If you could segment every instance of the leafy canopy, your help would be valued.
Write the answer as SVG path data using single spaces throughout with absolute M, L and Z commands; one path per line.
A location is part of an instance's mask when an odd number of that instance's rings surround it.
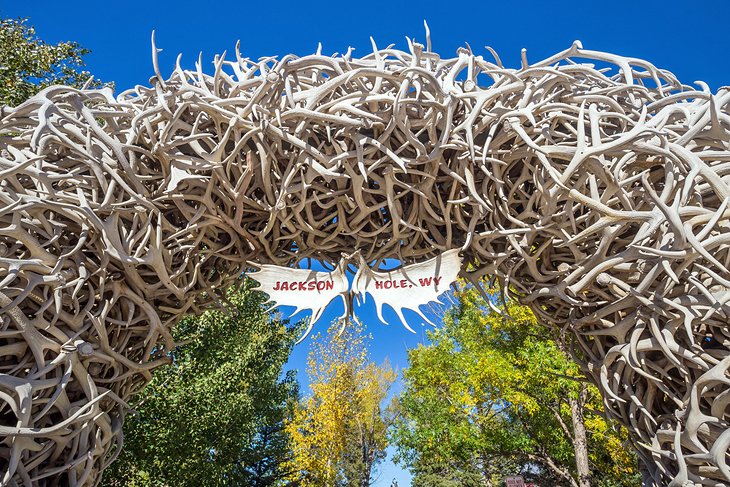
M 27 23 L 27 19 L 0 19 L 0 105 L 16 106 L 48 86 L 59 84 L 80 88 L 91 78 L 90 72 L 81 69 L 85 66 L 83 58 L 91 51 L 81 47 L 78 43 L 69 41 L 50 44 L 36 37 L 36 30 Z M 101 87 L 101 82 L 92 80 L 88 87 Z
M 588 434 L 588 454 L 591 467 L 602 485 L 636 485 L 635 458 L 626 443 L 625 433 L 616 431 L 602 416 L 600 397 L 595 387 L 588 385 L 577 366 L 567 357 L 550 331 L 538 323 L 529 308 L 509 302 L 505 308 L 510 318 L 491 311 L 475 289 L 467 288 L 458 294 L 459 302 L 446 316 L 443 327 L 428 334 L 432 344 L 409 351 L 409 368 L 404 371 L 404 390 L 400 397 L 401 416 L 393 436 L 399 450 L 398 460 L 414 472 L 414 486 L 459 486 L 498 485 L 503 477 L 520 473 L 544 485 L 575 482 L 575 453 L 570 398 L 579 402 Z
M 384 459 L 387 445 L 387 431 L 392 421 L 392 409 L 382 407 L 396 375 L 387 363 L 381 367 L 368 360 L 367 339 L 364 335 L 362 325 L 355 322 L 338 331 L 337 322 L 331 326 L 326 336 L 316 335 L 308 361 L 308 371 L 311 387 L 311 395 L 297 405 L 293 417 L 287 424 L 287 430 L 291 436 L 294 450 L 290 466 L 295 473 L 292 477 L 304 487 L 369 486 L 374 480 L 374 467 Z
M 172 352 L 173 364 L 157 370 L 153 380 L 136 398 L 137 415 L 128 418 L 124 425 L 125 439 L 123 452 L 104 474 L 104 484 L 110 486 L 260 486 L 279 485 L 286 473 L 281 467 L 289 458 L 289 439 L 284 430 L 284 421 L 298 397 L 298 388 L 292 371 L 281 374 L 299 331 L 279 321 L 271 321 L 262 304 L 263 294 L 251 290 L 248 281 L 242 289 L 229 291 L 230 313 L 210 310 L 201 316 L 186 318 L 173 329 L 176 340 L 188 343 Z

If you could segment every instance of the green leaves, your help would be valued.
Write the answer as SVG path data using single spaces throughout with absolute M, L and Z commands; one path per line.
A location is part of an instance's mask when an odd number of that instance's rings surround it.
M 75 42 L 61 42 L 57 44 L 49 44 L 37 38 L 35 29 L 26 23 L 28 19 L 0 19 L 0 105 L 16 106 L 48 86 L 60 84 L 81 88 L 91 77 L 89 72 L 82 69 L 84 65 L 83 57 L 90 52 Z M 103 84 L 97 80 L 90 82 L 90 87 L 99 87 Z
M 475 289 L 467 288 L 458 295 L 459 303 L 445 317 L 443 327 L 430 333 L 431 345 L 423 346 L 409 352 L 409 367 L 404 373 L 405 388 L 399 400 L 403 416 L 396 426 L 393 437 L 399 448 L 399 461 L 415 473 L 414 484 L 426 486 L 466 485 L 485 485 L 498 482 L 505 476 L 521 473 L 536 480 L 548 483 L 556 479 L 562 483 L 575 474 L 574 434 L 569 400 L 580 401 L 589 435 L 589 456 L 596 471 L 612 485 L 632 485 L 635 461 L 622 439 L 600 415 L 601 405 L 597 391 L 586 383 L 578 368 L 561 349 L 560 338 L 538 323 L 528 308 L 510 302 L 504 307 L 507 317 L 489 310 Z
M 242 288 L 229 291 L 230 312 L 210 311 L 199 317 L 185 319 L 174 330 L 175 339 L 188 343 L 172 352 L 173 364 L 156 372 L 154 379 L 137 397 L 133 405 L 139 413 L 127 419 L 124 427 L 125 437 L 124 449 L 118 460 L 105 472 L 104 484 L 109 486 L 134 485 L 179 486 L 278 485 L 285 473 L 281 466 L 289 457 L 289 441 L 284 429 L 284 420 L 298 396 L 297 384 L 291 371 L 282 376 L 282 370 L 299 332 L 279 321 L 270 321 L 262 305 L 262 294 L 250 291 L 250 283 L 246 282 Z

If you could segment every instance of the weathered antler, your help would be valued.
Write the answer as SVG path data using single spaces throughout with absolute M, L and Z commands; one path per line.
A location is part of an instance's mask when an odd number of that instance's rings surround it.
M 336 263 L 341 253 L 358 250 L 367 261 L 396 258 L 408 264 L 459 246 L 474 272 L 466 274 L 474 283 L 491 274 L 544 321 L 573 335 L 576 358 L 603 392 L 608 413 L 625 425 L 657 483 L 721 485 L 730 481 L 728 420 L 730 349 L 728 318 L 730 295 L 730 90 L 692 89 L 645 61 L 582 49 L 579 44 L 538 63 L 511 70 L 464 49 L 448 60 L 411 41 L 407 52 L 386 48 L 359 59 L 346 55 L 227 60 L 218 56 L 212 76 L 178 67 L 169 79 L 155 76 L 150 87 L 138 87 L 114 99 L 109 92 L 52 87 L 16 108 L 3 108 L 0 123 L 0 373 L 3 485 L 36 485 L 63 474 L 70 485 L 93 485 L 118 451 L 126 399 L 145 384 L 173 344 L 169 329 L 185 313 L 198 312 L 216 299 L 216 291 L 235 281 L 248 260 L 287 266 L 307 257 Z

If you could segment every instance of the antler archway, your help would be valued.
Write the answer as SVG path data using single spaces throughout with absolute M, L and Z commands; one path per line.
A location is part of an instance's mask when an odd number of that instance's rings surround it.
M 146 383 L 173 343 L 168 329 L 184 314 L 201 310 L 244 269 L 247 260 L 288 265 L 307 257 L 335 262 L 341 252 L 357 249 L 370 261 L 394 257 L 408 264 L 457 247 L 474 270 L 464 273 L 472 282 L 493 274 L 544 321 L 572 335 L 577 360 L 603 393 L 608 414 L 625 425 L 657 483 L 720 485 L 730 481 L 729 448 L 730 286 L 730 90 L 693 89 L 645 61 L 573 47 L 545 60 L 511 70 L 462 48 L 453 59 L 442 59 L 427 46 L 411 43 L 407 53 L 386 47 L 358 60 L 350 55 L 216 60 L 213 75 L 177 68 L 168 80 L 157 73 L 150 87 L 138 87 L 115 98 L 109 92 L 52 87 L 16 108 L 3 107 L 0 122 L 0 373 L 3 486 L 48 484 L 93 485 L 120 449 L 126 400 Z

